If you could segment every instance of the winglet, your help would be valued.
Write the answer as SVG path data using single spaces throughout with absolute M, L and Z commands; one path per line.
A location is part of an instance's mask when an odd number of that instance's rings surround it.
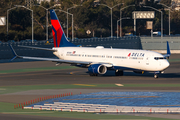
M 171 56 L 169 55 L 171 55 L 169 44 L 168 40 L 167 43 L 167 55 Z
M 167 43 L 167 54 L 163 55 L 165 57 L 169 59 L 169 57 L 171 54 L 169 44 L 168 40 Z
M 12 61 L 18 57 L 19 57 L 13 48 L 11 44 L 9 44 L 9 45 L 14 56 L 10 61 Z

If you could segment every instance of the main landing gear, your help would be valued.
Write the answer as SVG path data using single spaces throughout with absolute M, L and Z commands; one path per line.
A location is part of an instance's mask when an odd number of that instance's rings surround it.
M 115 75 L 118 76 L 123 76 L 123 70 L 115 70 Z

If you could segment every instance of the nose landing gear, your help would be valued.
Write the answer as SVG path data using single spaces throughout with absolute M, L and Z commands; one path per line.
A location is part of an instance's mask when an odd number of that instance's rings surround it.
M 158 74 L 154 74 L 154 77 L 155 79 L 159 77 L 159 75 Z
M 159 74 L 162 72 L 157 71 L 154 73 L 154 77 L 155 79 L 159 77 Z

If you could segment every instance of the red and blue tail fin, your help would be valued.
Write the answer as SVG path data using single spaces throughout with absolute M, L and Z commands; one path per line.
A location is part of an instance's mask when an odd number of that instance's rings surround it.
M 51 19 L 52 29 L 54 43 L 54 47 L 75 47 L 75 45 L 69 42 L 66 37 L 63 30 L 58 18 L 54 10 L 50 10 Z

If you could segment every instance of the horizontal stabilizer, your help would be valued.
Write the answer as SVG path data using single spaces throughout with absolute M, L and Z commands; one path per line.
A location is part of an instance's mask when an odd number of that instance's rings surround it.
M 51 51 L 55 52 L 56 50 L 51 49 L 47 48 L 35 47 L 27 46 L 23 46 L 19 45 L 17 46 L 22 47 L 29 48 L 42 50 Z
M 11 60 L 12 61 L 17 58 L 19 57 L 13 48 L 11 44 L 9 44 L 9 45 L 14 56 Z

